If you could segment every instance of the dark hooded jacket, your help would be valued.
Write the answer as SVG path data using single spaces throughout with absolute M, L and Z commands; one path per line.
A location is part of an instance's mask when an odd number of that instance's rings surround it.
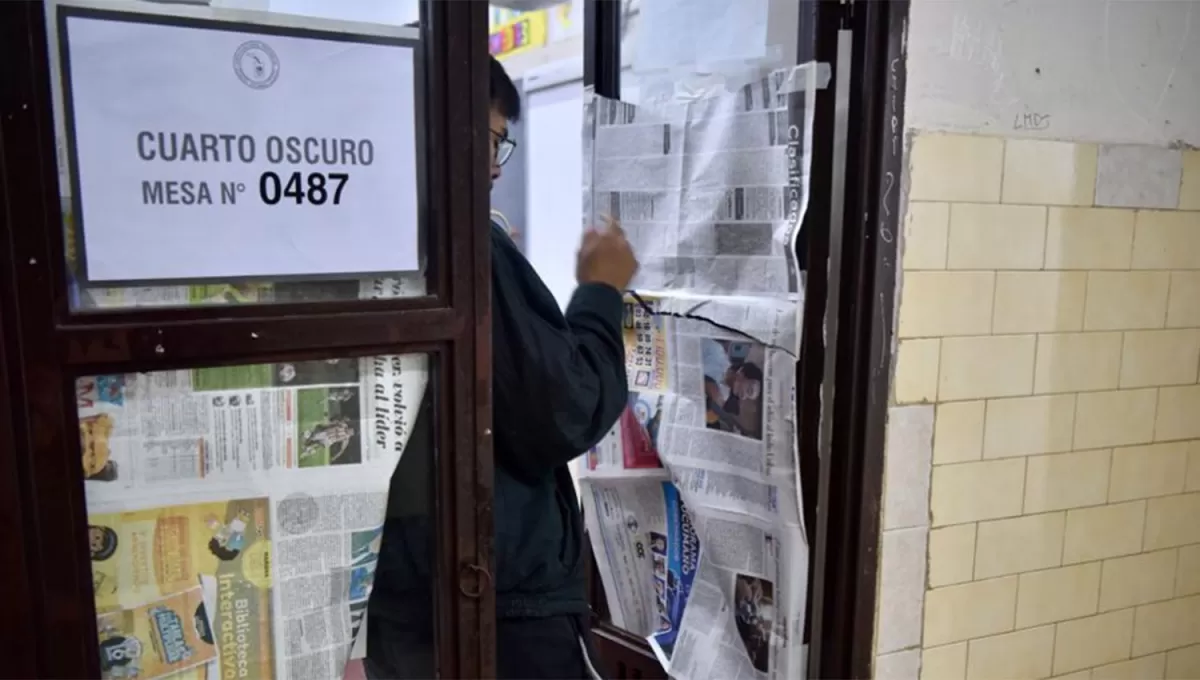
M 579 285 L 565 314 L 535 271 L 508 236 L 495 224 L 491 226 L 493 387 L 495 562 L 496 607 L 498 619 L 587 613 L 582 554 L 584 538 L 579 505 L 567 464 L 598 442 L 616 422 L 628 400 L 622 331 L 623 303 L 621 292 L 602 284 Z M 433 494 L 432 384 L 414 423 L 413 434 L 391 480 L 387 518 L 369 614 L 405 628 L 430 626 L 433 621 L 431 576 L 434 551 Z

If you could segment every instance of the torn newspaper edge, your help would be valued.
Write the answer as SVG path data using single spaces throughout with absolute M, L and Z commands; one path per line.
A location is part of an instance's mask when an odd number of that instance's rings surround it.
M 625 323 L 629 405 L 614 430 L 584 458 L 579 472 L 584 515 L 614 624 L 648 639 L 661 664 L 676 678 L 741 677 L 788 678 L 801 676 L 801 646 L 807 594 L 808 545 L 801 522 L 801 499 L 796 461 L 795 357 L 783 348 L 798 346 L 796 301 L 784 298 L 729 298 L 666 294 L 642 297 L 653 312 L 631 299 L 627 302 Z M 698 307 L 715 322 L 741 330 L 736 334 L 695 316 L 672 315 Z
M 795 372 L 804 294 L 795 248 L 808 197 L 813 106 L 820 68 L 808 64 L 778 71 L 728 92 L 696 97 L 677 87 L 674 95 L 639 106 L 592 95 L 585 105 L 584 217 L 590 220 L 607 213 L 620 220 L 642 265 L 627 302 L 625 323 L 629 405 L 616 427 L 580 464 L 581 492 L 589 532 L 614 624 L 646 638 L 671 677 L 689 680 L 720 676 L 781 680 L 802 676 L 809 548 L 802 521 L 799 473 L 796 461 Z

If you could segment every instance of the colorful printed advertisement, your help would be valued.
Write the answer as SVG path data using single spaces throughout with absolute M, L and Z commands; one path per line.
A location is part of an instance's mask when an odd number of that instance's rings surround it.
M 117 614 L 126 617 L 113 629 L 129 631 L 129 615 L 178 594 L 201 593 L 204 600 L 212 603 L 208 611 L 222 679 L 272 677 L 274 672 L 271 603 L 271 553 L 267 499 L 250 499 L 227 502 L 164 507 L 141 511 L 92 515 L 89 519 L 89 537 L 97 611 L 102 623 Z M 185 667 L 177 664 L 171 672 Z M 135 677 L 146 677 L 145 670 Z
M 142 605 L 98 616 L 100 659 L 102 678 L 143 678 L 151 680 L 209 663 L 217 657 L 213 632 L 204 601 L 202 587 L 198 586 Z
M 665 546 L 653 539 L 651 549 L 654 568 L 656 592 L 661 592 L 659 600 L 661 604 L 659 630 L 650 637 L 668 658 L 672 654 L 688 599 L 699 563 L 700 545 L 689 514 L 675 485 L 669 482 L 663 482 L 663 489 L 667 518 L 666 525 L 668 533 Z

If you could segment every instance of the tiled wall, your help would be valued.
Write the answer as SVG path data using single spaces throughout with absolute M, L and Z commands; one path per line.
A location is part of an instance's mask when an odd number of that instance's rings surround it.
M 1073 680 L 1200 678 L 1200 152 L 923 133 L 911 140 L 909 200 L 904 236 L 892 409 L 889 416 L 875 668 L 876 678 L 964 679 L 1069 677 Z

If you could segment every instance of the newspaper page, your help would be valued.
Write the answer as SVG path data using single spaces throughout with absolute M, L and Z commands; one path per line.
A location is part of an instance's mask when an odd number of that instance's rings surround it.
M 795 383 L 803 289 L 793 249 L 806 199 L 812 80 L 800 78 L 808 66 L 754 82 L 737 91 L 678 104 L 637 106 L 593 96 L 585 117 L 585 215 L 611 214 L 621 220 L 643 267 L 626 302 L 624 325 L 630 402 L 612 432 L 580 461 L 581 492 L 585 518 L 614 624 L 646 639 L 671 677 L 698 680 L 709 677 L 783 680 L 802 676 L 809 550 L 802 521 L 796 450 Z
M 242 283 L 141 287 L 74 287 L 75 304 L 82 309 L 124 309 L 129 308 L 300 302 L 339 301 L 359 299 L 377 299 L 420 296 L 426 292 L 424 274 L 413 274 L 398 278 L 385 278 L 321 282 Z
M 341 677 L 363 623 L 378 557 L 390 477 L 406 445 L 429 375 L 423 354 L 283 363 L 79 378 L 76 393 L 89 519 L 89 536 L 104 678 L 170 676 L 202 680 L 252 677 L 327 680 Z
M 582 459 L 581 486 L 585 517 L 615 625 L 648 638 L 660 661 L 676 677 L 711 677 L 686 670 L 710 668 L 715 662 L 675 656 L 702 637 L 707 651 L 720 641 L 729 659 L 746 659 L 747 677 L 787 677 L 800 670 L 795 659 L 803 626 L 807 579 L 807 543 L 800 522 L 800 499 L 794 454 L 796 435 L 792 396 L 795 381 L 796 305 L 791 300 L 771 298 L 715 298 L 681 295 L 637 298 L 626 303 L 626 353 L 631 393 L 628 407 L 610 434 Z M 725 620 L 687 614 L 698 588 L 708 588 L 731 612 L 741 605 L 742 621 L 726 612 L 737 646 L 713 638 L 709 627 Z M 698 580 L 705 564 L 716 570 L 707 583 Z
M 728 94 L 642 106 L 590 95 L 584 106 L 583 215 L 592 224 L 605 213 L 620 221 L 642 265 L 631 286 L 638 290 L 679 290 L 718 295 L 772 295 L 801 292 L 794 243 L 806 205 L 812 113 L 811 96 L 818 76 L 815 63 L 773 72 Z

